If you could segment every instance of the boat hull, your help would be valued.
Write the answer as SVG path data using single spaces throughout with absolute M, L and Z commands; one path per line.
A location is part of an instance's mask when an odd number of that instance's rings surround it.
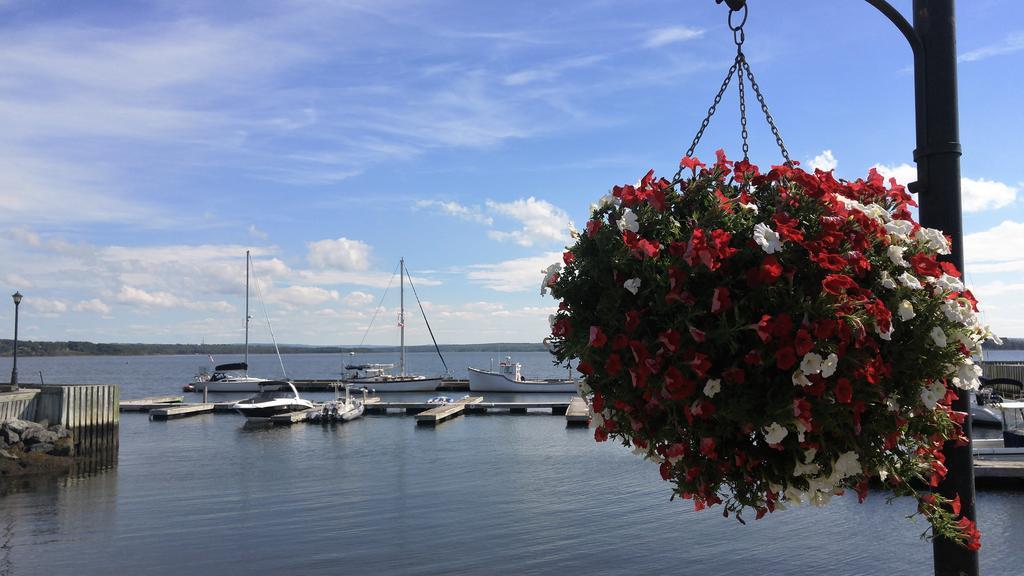
M 278 415 L 307 410 L 313 408 L 313 404 L 306 402 L 292 402 L 288 403 L 275 403 L 271 405 L 261 405 L 257 404 L 239 406 L 237 403 L 234 408 L 239 413 L 249 419 L 266 419 Z
M 261 384 L 270 381 L 265 379 L 249 377 L 216 381 L 196 382 L 191 384 L 192 390 L 187 391 L 203 392 L 204 386 L 208 392 L 259 392 Z
M 573 380 L 530 380 L 516 381 L 503 374 L 484 371 L 469 367 L 469 390 L 476 392 L 530 392 L 553 393 L 577 393 L 577 383 Z
M 385 377 L 383 378 L 367 378 L 363 379 L 359 378 L 343 380 L 344 383 L 356 387 L 365 387 L 376 392 L 404 392 L 435 391 L 442 381 L 441 377 L 431 378 L 417 378 Z

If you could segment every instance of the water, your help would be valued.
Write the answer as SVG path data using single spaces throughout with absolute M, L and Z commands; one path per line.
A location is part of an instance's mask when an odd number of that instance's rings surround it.
M 587 429 L 566 429 L 562 418 L 542 414 L 465 416 L 430 430 L 402 416 L 371 416 L 339 426 L 297 426 L 246 429 L 240 416 L 214 414 L 167 422 L 150 422 L 144 414 L 122 414 L 119 468 L 90 477 L 9 485 L 0 500 L 0 575 L 214 574 L 291 573 L 458 574 L 754 574 L 932 574 L 931 546 L 917 538 L 926 524 L 904 520 L 914 507 L 908 500 L 886 506 L 883 494 L 873 494 L 864 505 L 847 496 L 822 509 L 792 509 L 743 526 L 710 510 L 696 513 L 689 502 L 668 502 L 669 491 L 654 465 L 641 461 L 619 445 L 595 443 Z M 122 384 L 122 398 L 177 392 L 203 359 L 194 357 L 19 358 L 21 380 L 41 369 L 47 382 L 110 382 Z M 979 525 L 983 531 L 982 573 L 1013 575 L 1024 561 L 1024 500 L 1018 492 L 985 490 L 978 492 Z M 339 371 L 338 357 L 293 354 L 284 359 L 292 377 L 323 377 Z M 544 353 L 516 354 L 528 376 L 560 376 Z M 458 376 L 469 365 L 486 367 L 493 353 L 452 353 L 445 358 Z M 254 374 L 272 376 L 276 357 L 251 357 Z M 429 366 L 429 355 L 412 354 L 409 364 Z M 394 361 L 384 356 L 359 361 Z

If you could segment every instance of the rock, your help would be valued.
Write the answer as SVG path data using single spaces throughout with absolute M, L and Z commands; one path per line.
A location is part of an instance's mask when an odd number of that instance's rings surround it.
M 21 442 L 21 437 L 18 433 L 11 429 L 5 428 L 0 429 L 0 441 L 4 442 L 8 445 L 13 445 Z
M 31 453 L 49 453 L 54 450 L 55 447 L 54 444 L 45 442 L 40 442 L 32 445 L 28 450 Z
M 64 438 L 70 436 L 70 431 L 64 426 L 60 424 L 57 424 L 51 427 L 50 426 L 50 431 L 57 434 L 58 438 Z
M 69 435 L 67 435 L 59 438 L 56 442 L 52 454 L 58 456 L 74 456 L 74 439 Z
M 13 431 L 19 435 L 24 436 L 25 431 L 32 429 L 40 429 L 44 428 L 37 423 L 29 421 L 17 419 L 12 419 L 4 422 L 3 427 L 4 429 Z
M 34 428 L 26 431 L 22 436 L 22 442 L 26 444 L 27 446 L 39 443 L 54 444 L 58 439 L 58 435 L 48 430 L 41 428 Z
M 18 460 L 19 458 L 18 456 L 11 453 L 3 449 L 0 449 L 0 460 L 6 459 L 9 460 Z

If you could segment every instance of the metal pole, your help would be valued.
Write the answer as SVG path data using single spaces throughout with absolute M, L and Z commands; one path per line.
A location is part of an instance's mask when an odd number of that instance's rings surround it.
M 940 229 L 952 238 L 952 252 L 946 259 L 964 271 L 960 164 L 961 148 L 959 140 L 956 44 L 955 0 L 913 0 L 913 26 L 923 45 L 925 86 L 923 98 L 926 141 L 919 143 L 913 155 L 918 163 L 918 179 L 920 183 L 920 221 L 923 226 Z M 948 473 L 938 488 L 939 493 L 949 498 L 959 495 L 962 516 L 976 521 L 974 474 L 971 445 L 956 446 L 954 442 L 947 442 L 943 450 Z M 933 543 L 934 572 L 938 576 L 975 576 L 979 574 L 978 552 L 967 549 L 952 541 L 936 538 Z M 969 438 L 973 435 L 968 391 L 957 390 L 958 396 L 951 408 L 967 415 L 963 424 L 964 433 Z
M 17 358 L 18 344 L 18 324 L 19 316 L 20 298 L 15 298 L 15 305 L 16 308 L 15 317 L 14 336 L 12 358 L 13 356 L 13 364 L 10 384 L 13 392 L 19 390 L 18 383 Z
M 400 313 L 399 317 L 400 331 L 400 374 L 403 378 L 406 374 L 405 361 L 405 329 L 404 306 L 404 278 L 405 274 L 404 267 L 404 258 L 400 258 Z
M 245 337 L 244 362 L 246 366 L 245 375 L 248 376 L 248 352 L 249 330 L 250 315 L 249 312 L 249 279 L 250 253 L 247 249 L 246 254 L 246 273 L 245 292 Z

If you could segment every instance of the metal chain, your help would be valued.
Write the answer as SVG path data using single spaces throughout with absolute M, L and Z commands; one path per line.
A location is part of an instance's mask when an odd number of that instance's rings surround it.
M 792 165 L 792 161 L 790 158 L 788 151 L 762 94 L 749 65 L 744 59 L 742 66 L 759 102 L 763 113 L 780 149 L 786 165 Z
M 739 56 L 734 61 L 722 83 L 720 88 L 707 112 L 706 116 L 702 122 L 685 155 L 687 157 L 692 157 L 694 151 L 717 108 L 721 101 L 722 97 L 730 82 L 733 76 L 737 71 L 740 65 Z M 676 180 L 680 179 L 683 169 L 681 165 L 674 178 Z
M 745 40 L 744 26 L 747 18 L 747 7 L 744 3 L 741 10 L 730 10 L 728 24 L 734 36 L 734 42 L 737 47 L 737 55 L 696 134 L 686 152 L 685 157 L 691 157 L 717 109 L 733 75 L 736 74 L 738 86 L 743 160 L 749 161 L 749 149 L 744 80 L 743 75 L 747 77 L 759 103 L 762 111 L 780 149 L 786 165 L 792 165 L 791 159 L 778 129 L 742 50 L 742 46 Z M 733 23 L 733 15 L 742 12 L 742 17 L 738 25 Z M 674 179 L 680 179 L 683 169 L 681 165 Z
M 738 52 L 737 58 L 740 62 L 740 69 L 741 73 L 737 75 L 738 84 L 740 117 L 743 158 L 744 161 L 749 161 L 749 151 L 745 93 L 742 70 L 746 66 L 746 62 L 743 56 L 742 52 Z

